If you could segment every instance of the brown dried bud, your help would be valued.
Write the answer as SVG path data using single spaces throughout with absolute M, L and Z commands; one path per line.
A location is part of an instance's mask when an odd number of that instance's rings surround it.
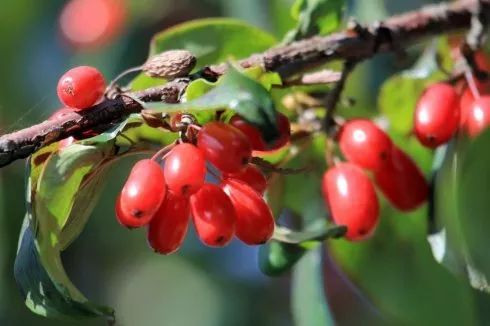
M 188 75 L 194 67 L 196 63 L 196 58 L 192 53 L 186 50 L 170 50 L 156 55 L 149 58 L 145 64 L 143 64 L 142 69 L 148 76 L 169 79 L 174 79 L 179 77 L 183 77 Z

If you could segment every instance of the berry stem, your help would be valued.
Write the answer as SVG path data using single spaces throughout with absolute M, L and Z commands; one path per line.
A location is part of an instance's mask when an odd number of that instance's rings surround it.
M 472 94 L 475 99 L 479 99 L 480 97 L 480 93 L 477 87 L 475 82 L 473 73 L 469 70 L 466 70 L 465 73 L 465 77 L 467 81 L 468 86 Z
M 157 161 L 158 160 L 163 160 L 165 157 L 172 149 L 178 143 L 176 142 L 173 143 L 168 145 L 162 148 L 154 154 L 151 158 L 151 160 Z
M 106 89 L 105 94 L 106 94 L 112 89 L 113 89 L 117 82 L 118 81 L 125 76 L 129 74 L 134 72 L 141 71 L 142 67 L 143 66 L 136 66 L 138 67 L 133 67 L 125 70 L 115 77 L 110 83 Z

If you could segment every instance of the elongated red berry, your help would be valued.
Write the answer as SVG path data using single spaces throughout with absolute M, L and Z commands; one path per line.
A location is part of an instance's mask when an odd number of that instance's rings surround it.
M 235 173 L 240 171 L 247 165 L 251 158 L 251 146 L 245 135 L 239 130 L 231 125 L 220 122 L 210 122 L 202 127 L 198 135 L 198 139 L 197 144 L 204 154 L 205 158 L 211 162 L 215 167 L 223 172 L 231 173 Z
M 347 160 L 358 165 L 363 168 L 373 170 L 377 170 L 383 167 L 391 154 L 392 142 L 388 135 L 371 121 L 366 119 L 357 119 L 346 122 L 339 131 L 339 145 L 342 152 Z
M 427 199 L 428 193 L 428 185 L 421 171 L 409 156 L 405 152 L 394 146 L 389 163 L 385 168 L 380 170 L 375 173 L 375 182 L 384 195 L 390 202 L 393 206 L 402 211 L 409 211 L 413 210 L 422 204 Z
M 159 164 L 149 159 L 145 159 L 136 163 L 132 169 L 124 186 L 121 192 L 119 207 L 115 210 L 122 213 L 117 215 L 120 223 L 128 227 L 140 227 L 149 223 L 152 218 L 159 208 L 166 194 L 166 186 L 163 172 Z
M 212 247 L 221 247 L 227 245 L 231 240 L 235 232 L 236 215 L 231 201 L 221 188 L 213 184 L 205 184 L 194 194 L 190 198 L 190 206 L 194 224 L 198 235 L 201 241 L 205 244 Z
M 254 165 L 249 164 L 245 169 L 235 174 L 223 174 L 223 178 L 231 178 L 236 179 L 242 181 L 246 183 L 255 190 L 262 195 L 265 191 L 267 187 L 267 181 L 264 175 L 261 170 Z
M 466 122 L 466 125 L 469 136 L 473 138 L 480 134 L 483 131 L 490 125 L 490 96 L 482 96 L 473 102 L 469 109 Z
M 192 144 L 183 143 L 175 146 L 168 155 L 165 161 L 164 170 L 164 175 L 168 188 L 176 194 L 183 196 L 187 196 L 196 192 L 204 183 L 206 172 L 206 163 L 202 151 Z
M 234 115 L 230 120 L 230 124 L 240 130 L 248 139 L 251 145 L 253 150 L 257 150 L 262 151 L 266 149 L 266 144 L 262 137 L 261 131 L 246 121 L 238 115 Z
M 147 236 L 149 245 L 157 252 L 163 254 L 170 254 L 176 251 L 182 244 L 188 229 L 190 211 L 188 198 L 176 195 L 169 191 L 165 199 L 149 224 Z
M 420 142 L 425 146 L 430 148 L 434 148 L 448 141 L 456 132 L 460 122 L 460 112 L 459 97 L 455 90 L 451 85 L 443 83 L 437 83 L 428 87 L 422 95 L 419 100 L 416 107 L 414 121 L 415 133 Z
M 88 66 L 80 66 L 69 70 L 59 80 L 57 88 L 57 93 L 61 102 L 68 107 L 78 110 L 82 110 L 90 107 L 96 103 L 100 99 L 104 92 L 105 88 L 105 81 L 103 76 L 96 68 Z
M 231 198 L 236 214 L 236 235 L 240 240 L 249 245 L 258 245 L 267 242 L 271 237 L 273 233 L 275 224 L 271 210 L 260 194 L 244 182 L 234 179 L 225 179 L 221 185 L 226 194 Z
M 270 144 L 266 144 L 262 137 L 260 130 L 237 115 L 233 116 L 229 123 L 241 130 L 247 137 L 252 146 L 252 149 L 258 151 L 272 151 L 278 149 L 282 147 L 288 143 L 290 138 L 290 123 L 288 118 L 282 113 L 278 112 L 277 115 L 277 123 L 279 134 L 278 138 Z
M 324 175 L 322 181 L 322 187 L 324 198 L 330 210 L 333 221 L 337 224 L 347 226 L 346 239 L 353 241 L 363 240 L 369 238 L 374 232 L 379 220 L 379 202 L 373 184 L 363 170 L 359 167 L 351 163 L 340 163 L 327 171 Z

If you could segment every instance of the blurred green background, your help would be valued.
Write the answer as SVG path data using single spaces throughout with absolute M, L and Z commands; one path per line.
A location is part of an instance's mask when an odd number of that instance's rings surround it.
M 257 249 L 235 241 L 225 249 L 209 249 L 200 244 L 192 231 L 181 250 L 172 256 L 157 256 L 147 247 L 144 230 L 128 231 L 117 224 L 113 210 L 113 203 L 133 161 L 127 160 L 110 173 L 110 181 L 87 226 L 80 237 L 63 255 L 65 265 L 75 284 L 93 301 L 114 306 L 118 325 L 293 325 L 290 304 L 290 275 L 272 279 L 262 275 L 257 266 Z M 96 66 L 109 78 L 126 68 L 141 64 L 147 57 L 149 40 L 157 32 L 181 22 L 204 17 L 235 17 L 265 29 L 280 39 L 293 25 L 289 15 L 290 0 L 126 0 L 126 15 L 122 30 L 105 44 L 88 50 L 70 46 L 60 34 L 59 17 L 65 1 L 1 0 L 0 12 L 0 133 L 8 133 L 45 119 L 60 106 L 55 90 L 58 77 L 70 67 L 83 64 Z M 411 214 L 399 214 L 385 205 L 380 230 L 373 239 L 361 244 L 351 244 L 341 240 L 331 240 L 331 253 L 325 260 L 326 289 L 334 319 L 341 325 L 397 324 L 464 325 L 483 324 L 489 307 L 487 299 L 450 274 L 432 259 L 426 237 L 425 206 Z M 24 163 L 20 161 L 0 170 L 0 325 L 104 325 L 105 321 L 58 322 L 34 315 L 24 305 L 13 278 L 13 267 L 19 231 L 24 213 Z M 413 59 L 400 63 L 390 55 L 382 55 L 359 66 L 349 80 L 348 95 L 357 98 L 356 106 L 344 113 L 350 116 L 372 114 L 377 110 L 377 96 L 381 83 L 392 74 L 409 65 Z M 348 1 L 348 13 L 362 22 L 371 22 L 391 14 L 413 9 L 429 1 L 381 0 Z M 411 153 L 427 173 L 430 169 L 431 154 L 420 149 L 407 137 L 393 134 L 395 141 Z M 295 187 L 287 196 L 311 204 L 320 194 L 302 190 L 310 184 L 306 183 Z M 296 182 L 320 182 L 314 178 L 307 178 Z

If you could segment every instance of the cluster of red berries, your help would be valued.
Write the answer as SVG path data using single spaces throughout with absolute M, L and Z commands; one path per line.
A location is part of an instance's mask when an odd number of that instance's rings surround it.
M 130 228 L 148 226 L 148 243 L 158 253 L 169 254 L 177 250 L 183 242 L 191 215 L 198 236 L 205 245 L 219 247 L 227 245 L 234 235 L 248 245 L 256 245 L 264 243 L 272 236 L 275 224 L 271 210 L 263 198 L 263 194 L 267 186 L 267 179 L 258 167 L 250 163 L 253 151 L 267 149 L 258 129 L 249 124 L 238 116 L 234 116 L 229 124 L 218 121 L 209 122 L 203 126 L 190 125 L 186 128 L 198 129 L 197 135 L 193 141 L 179 143 L 163 156 L 160 165 L 156 157 L 139 161 L 132 169 L 116 203 L 116 216 L 121 224 Z M 281 135 L 274 148 L 281 146 L 288 142 L 290 133 L 288 119 L 279 113 Z M 220 180 L 219 184 L 205 183 L 208 171 Z M 207 169 L 207 162 L 216 169 Z
M 386 133 L 370 120 L 360 119 L 347 121 L 340 129 L 337 136 L 340 149 L 348 162 L 338 163 L 323 174 L 322 187 L 325 200 L 330 209 L 331 215 L 336 224 L 347 226 L 346 238 L 353 241 L 366 239 L 373 234 L 379 219 L 379 201 L 373 183 L 363 169 L 371 172 L 375 184 L 393 206 L 402 211 L 410 211 L 416 208 L 426 200 L 428 192 L 428 186 L 422 172 L 408 155 L 394 144 Z
M 487 84 L 474 80 L 475 88 L 465 87 L 460 93 L 456 88 L 449 84 L 445 83 L 437 83 L 430 86 L 425 90 L 418 102 L 415 112 L 414 123 L 416 136 L 423 145 L 430 148 L 434 148 L 449 141 L 457 131 L 461 131 L 474 138 L 490 125 L 490 95 L 479 95 L 484 92 L 490 90 Z
M 322 186 L 325 200 L 330 209 L 333 220 L 338 224 L 348 226 L 346 238 L 353 241 L 366 239 L 373 234 L 379 219 L 379 204 L 374 184 L 393 206 L 402 211 L 411 211 L 423 203 L 428 195 L 428 185 L 421 171 L 409 156 L 394 144 L 386 133 L 369 120 L 357 119 L 346 122 L 337 134 L 340 149 L 348 162 L 336 164 L 324 174 Z M 480 93 L 490 92 L 490 82 L 474 81 L 474 88 L 464 84 L 457 87 L 441 82 L 430 85 L 420 97 L 415 109 L 414 122 L 414 132 L 421 144 L 429 148 L 435 148 L 447 142 L 459 131 L 474 138 L 490 125 L 490 95 L 480 95 Z M 374 183 L 364 170 L 370 171 Z

